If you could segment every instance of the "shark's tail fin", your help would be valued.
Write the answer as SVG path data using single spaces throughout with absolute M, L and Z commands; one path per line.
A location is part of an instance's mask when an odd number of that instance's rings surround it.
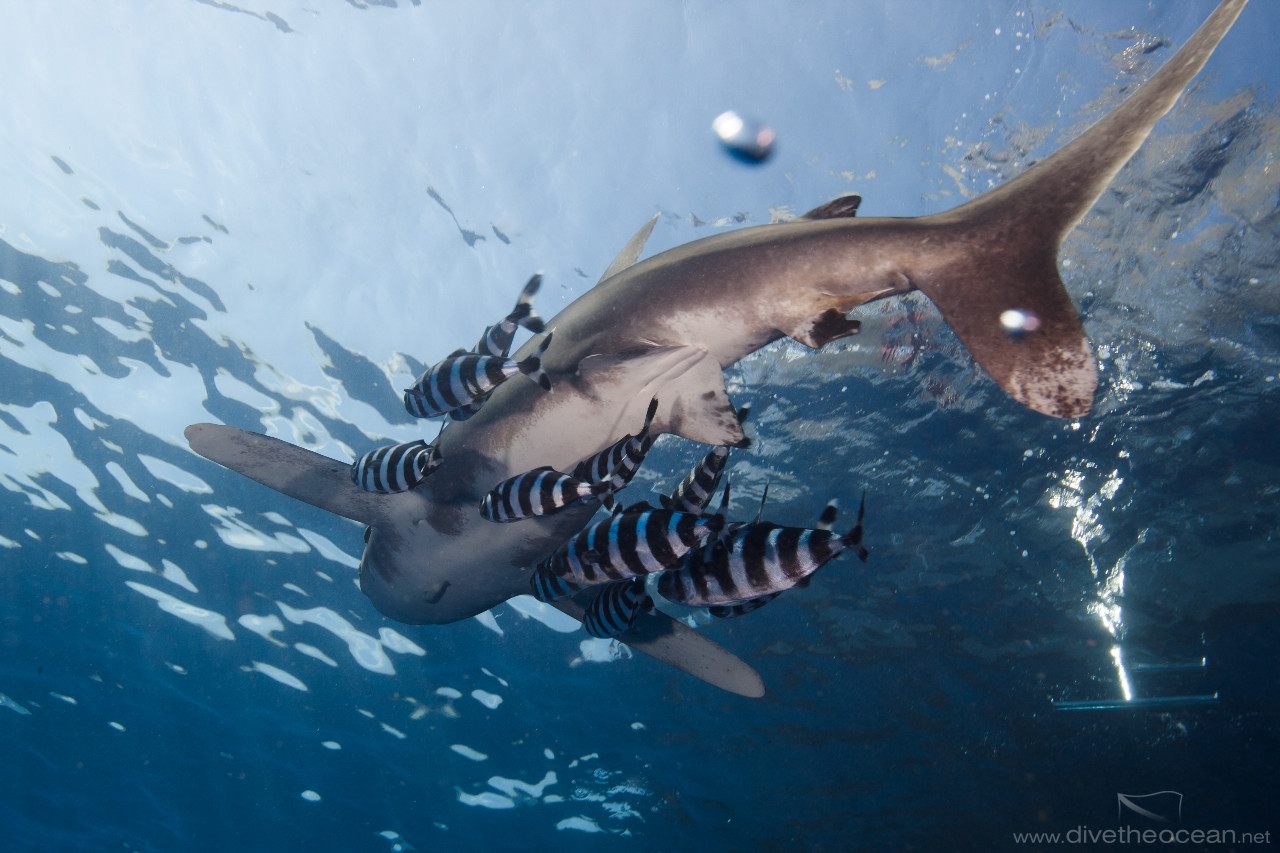
M 1100 196 L 1110 181 L 1141 145 L 1157 121 L 1171 109 L 1185 86 L 1201 70 L 1248 0 L 1225 0 L 1172 58 L 1122 104 L 1073 141 L 1012 180 L 962 206 L 920 221 L 941 230 L 937 258 L 946 260 L 911 282 L 931 299 L 974 358 L 1011 396 L 1036 411 L 1059 417 L 1078 417 L 1090 411 L 1096 387 L 1096 362 L 1076 310 L 1058 273 L 1057 253 L 1063 239 Z M 964 251 L 947 252 L 948 244 Z

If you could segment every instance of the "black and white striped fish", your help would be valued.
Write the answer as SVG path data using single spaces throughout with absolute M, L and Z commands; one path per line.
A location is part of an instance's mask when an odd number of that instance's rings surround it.
M 500 322 L 487 328 L 472 352 L 479 355 L 507 358 L 518 327 L 523 327 L 536 334 L 545 331 L 544 323 L 532 309 L 532 298 L 539 290 L 542 280 L 541 274 L 535 274 L 525 285 L 513 310 Z M 464 421 L 480 410 L 491 392 L 488 392 L 467 404 L 448 413 L 451 420 Z
M 719 619 L 735 618 L 758 609 L 780 596 L 782 592 L 776 592 L 767 595 L 747 600 L 736 604 L 726 605 L 714 605 L 709 608 L 710 615 L 714 618 Z
M 575 474 L 566 474 L 547 466 L 536 468 L 502 482 L 487 493 L 480 503 L 481 516 L 489 520 L 504 523 L 532 517 L 551 514 L 565 508 L 594 502 L 612 506 L 612 496 L 626 486 L 640 466 L 652 444 L 649 432 L 657 406 L 656 397 L 650 404 L 644 425 L 639 436 L 629 436 L 604 451 L 579 463 L 575 468 Z M 591 479 L 592 461 L 610 453 L 615 448 L 619 448 L 619 461 L 596 480 Z
M 543 332 L 545 328 L 543 321 L 532 309 L 532 299 L 541 286 L 542 278 L 541 274 L 535 274 L 529 280 L 521 292 L 514 308 L 504 319 L 486 329 L 473 351 L 476 354 L 507 358 L 518 327 L 523 327 L 536 334 Z
M 622 512 L 587 527 L 558 549 L 541 564 L 553 575 L 577 585 L 592 585 L 627 579 L 668 569 L 679 564 L 685 555 L 721 530 L 725 521 L 719 516 L 706 516 L 662 510 L 646 509 L 638 512 Z
M 655 397 L 649 405 L 644 423 L 640 432 L 635 435 L 627 435 L 602 451 L 578 462 L 570 475 L 580 480 L 600 480 L 616 471 L 620 472 L 625 484 L 631 481 L 652 446 L 654 440 L 650 433 L 652 422 L 657 410 L 658 401 Z
M 549 332 L 533 354 L 519 362 L 496 356 L 480 355 L 459 350 L 423 373 L 414 386 L 404 391 L 404 406 L 411 415 L 421 418 L 436 417 L 464 407 L 491 391 L 508 378 L 523 373 L 550 392 L 552 384 L 542 366 L 542 358 L 553 337 Z
M 381 447 L 365 454 L 351 466 L 351 479 L 361 488 L 367 491 L 382 493 L 396 493 L 410 490 L 422 482 L 442 461 L 437 449 L 423 440 Z
M 571 595 L 582 590 L 584 586 L 558 577 L 550 570 L 545 561 L 537 566 L 530 577 L 531 594 L 538 600 L 544 602 L 552 602 Z
M 608 479 L 596 482 L 585 482 L 547 466 L 540 466 L 499 483 L 482 498 L 480 505 L 480 515 L 490 521 L 505 523 L 552 514 L 568 507 L 605 502 L 626 484 L 619 475 L 611 475 Z
M 699 513 L 705 510 L 718 485 L 722 473 L 726 465 L 730 450 L 730 446 L 717 446 L 710 451 L 689 473 L 670 495 L 659 495 L 660 504 L 665 508 L 683 512 Z M 742 406 L 737 413 L 738 423 L 742 424 L 749 415 L 750 406 Z
M 864 498 L 854 527 L 843 536 L 826 529 L 785 527 L 768 522 L 752 522 L 710 548 L 695 550 L 679 569 L 665 572 L 658 579 L 657 593 L 671 602 L 693 606 L 734 605 L 806 584 L 813 573 L 846 549 L 852 549 L 864 562 L 869 554 L 862 544 L 865 502 Z
M 709 608 L 710 616 L 717 619 L 735 618 L 757 610 L 780 596 L 783 592 L 775 592 L 733 604 L 714 605 Z M 836 519 L 838 511 L 838 501 L 833 499 L 825 507 L 816 525 L 816 529 L 830 531 Z M 759 522 L 768 490 L 767 485 L 761 504 L 761 511 L 756 515 L 755 523 Z M 737 529 L 743 525 L 730 525 L 730 529 Z M 797 584 L 798 587 L 806 584 L 808 579 Z
M 645 590 L 645 578 L 637 577 L 630 580 L 611 583 L 603 586 L 586 608 L 582 621 L 587 632 L 596 638 L 610 638 L 619 636 L 629 630 L 641 610 L 651 606 L 651 600 Z

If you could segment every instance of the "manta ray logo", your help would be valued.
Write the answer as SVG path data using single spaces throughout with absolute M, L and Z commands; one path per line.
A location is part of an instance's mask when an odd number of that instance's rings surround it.
M 1123 817 L 1126 811 L 1159 823 L 1168 823 L 1174 820 L 1181 821 L 1181 812 L 1183 795 L 1175 791 L 1159 791 L 1154 793 L 1139 795 L 1117 793 L 1118 807 L 1118 819 Z

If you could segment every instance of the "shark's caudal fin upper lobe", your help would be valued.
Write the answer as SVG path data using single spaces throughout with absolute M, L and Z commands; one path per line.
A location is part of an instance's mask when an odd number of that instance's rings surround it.
M 1015 399 L 1038 412 L 1060 417 L 1080 417 L 1091 409 L 1097 381 L 1096 363 L 1077 312 L 1058 273 L 1057 252 L 1064 237 L 1085 214 L 1202 67 L 1245 5 L 1246 0 L 1224 0 L 1182 48 L 1127 100 L 1076 139 L 1014 179 L 954 210 L 919 220 L 929 228 L 930 250 L 946 260 L 910 282 L 930 298 L 973 357 Z M 1011 328 L 1000 320 L 1010 310 L 1029 320 L 1028 326 Z

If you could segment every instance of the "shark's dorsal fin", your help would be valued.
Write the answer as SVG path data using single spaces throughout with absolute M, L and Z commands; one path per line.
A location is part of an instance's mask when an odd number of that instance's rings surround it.
M 600 282 L 609 278 L 634 264 L 642 252 L 660 215 L 654 214 L 630 239 L 601 276 Z
M 809 220 L 833 219 L 838 218 L 850 218 L 855 216 L 862 200 L 860 196 L 855 194 L 850 194 L 836 198 L 809 211 L 799 218 Z
M 200 455 L 281 493 L 341 516 L 369 525 L 377 525 L 387 519 L 391 502 L 404 495 L 379 494 L 362 490 L 350 478 L 351 463 L 337 461 L 281 440 L 228 426 L 204 423 L 188 426 L 185 435 L 192 449 Z

